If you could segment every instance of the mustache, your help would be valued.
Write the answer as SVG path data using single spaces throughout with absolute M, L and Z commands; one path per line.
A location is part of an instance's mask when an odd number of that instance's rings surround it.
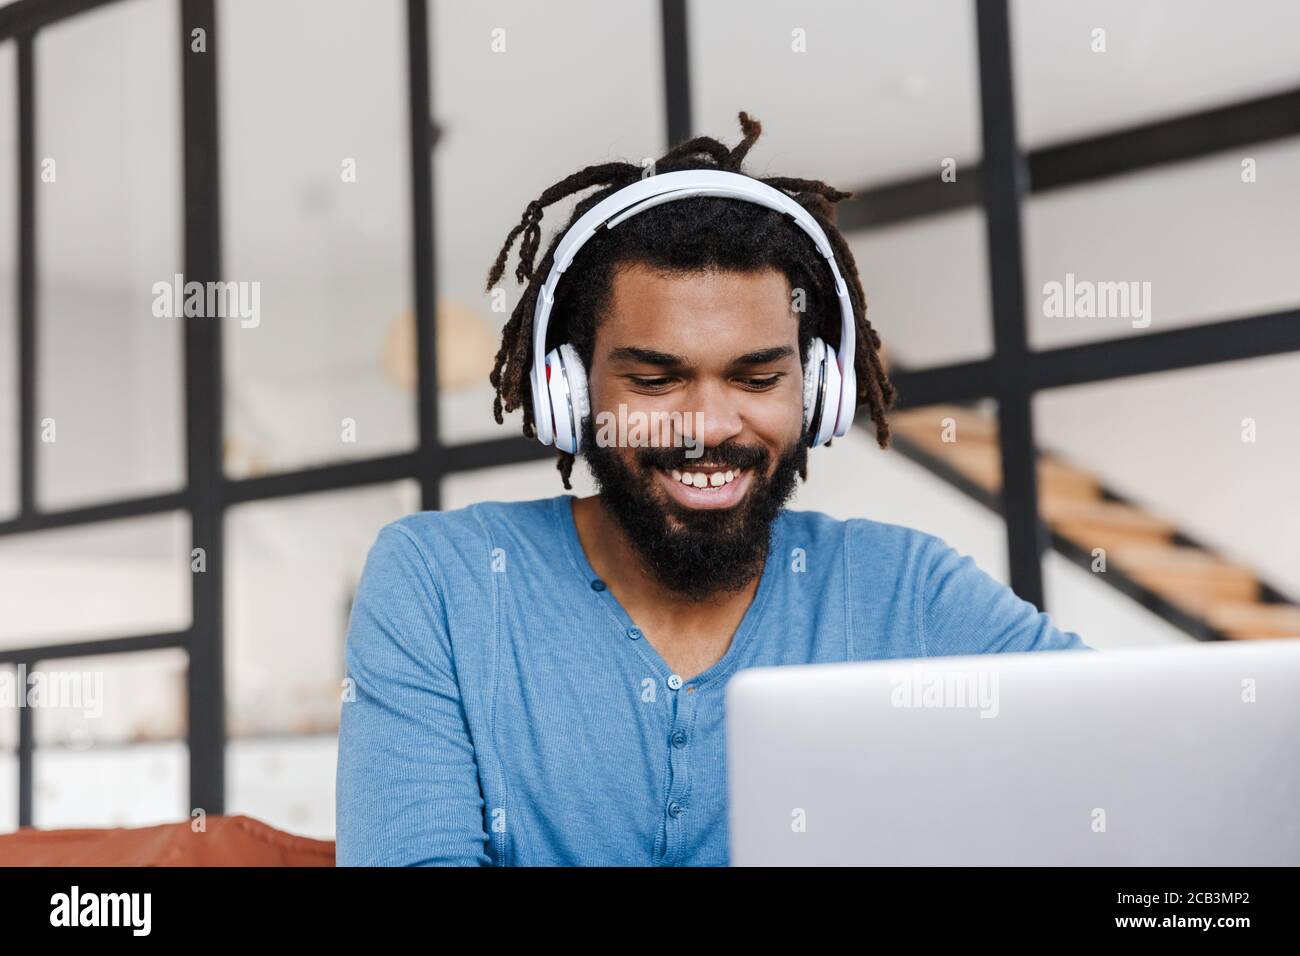
M 719 445 L 705 448 L 703 454 L 688 458 L 686 454 L 688 449 L 675 447 L 648 447 L 638 450 L 635 456 L 636 462 L 644 468 L 678 469 L 683 471 L 690 470 L 692 466 L 711 465 L 740 469 L 751 468 L 762 472 L 766 467 L 770 456 L 765 448 L 728 443 Z

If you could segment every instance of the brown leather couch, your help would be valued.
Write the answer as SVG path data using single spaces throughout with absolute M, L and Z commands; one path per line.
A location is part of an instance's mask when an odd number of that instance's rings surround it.
M 126 867 L 149 866 L 261 866 L 328 867 L 335 865 L 335 842 L 307 838 L 280 831 L 249 816 L 207 816 L 203 831 L 196 832 L 191 820 L 149 827 L 92 829 L 39 829 L 28 827 L 0 837 L 0 866 L 103 866 Z

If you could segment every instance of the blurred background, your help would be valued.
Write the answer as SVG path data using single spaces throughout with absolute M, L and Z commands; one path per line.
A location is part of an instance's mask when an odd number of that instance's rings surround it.
M 757 0 L 0 0 L 0 669 L 54 668 L 103 674 L 104 714 L 0 705 L 0 828 L 137 825 L 188 818 L 192 810 L 249 814 L 298 834 L 333 837 L 336 738 L 347 614 L 367 549 L 381 525 L 411 511 L 562 494 L 550 451 L 520 438 L 518 414 L 497 427 L 487 377 L 517 286 L 497 312 L 482 283 L 505 235 L 543 188 L 589 163 L 651 159 L 690 134 L 737 142 L 740 109 L 765 125 L 748 171 L 822 179 L 857 194 L 839 210 L 902 396 L 890 452 L 861 431 L 815 455 L 795 507 L 911 525 L 940 536 L 1099 648 L 1300 635 L 1300 267 L 1300 6 L 1285 1 Z M 155 317 L 153 285 L 176 276 L 259 284 L 260 321 Z M 1150 283 L 1150 319 L 1050 316 L 1043 287 L 1068 280 Z M 544 242 L 572 205 L 546 213 Z M 574 493 L 592 491 L 580 466 Z

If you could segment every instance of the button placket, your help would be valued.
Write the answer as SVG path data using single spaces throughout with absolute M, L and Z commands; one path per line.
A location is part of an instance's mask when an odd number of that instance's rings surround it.
M 690 818 L 689 783 L 689 762 L 690 728 L 693 722 L 694 699 L 691 695 L 681 693 L 685 685 L 679 675 L 673 673 L 666 682 L 672 694 L 672 719 L 667 742 L 670 785 L 665 806 L 666 863 L 674 864 L 678 861 L 685 842 L 685 829 Z

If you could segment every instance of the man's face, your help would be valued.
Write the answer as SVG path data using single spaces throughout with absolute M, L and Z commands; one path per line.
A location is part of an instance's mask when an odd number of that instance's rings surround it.
M 792 311 L 789 283 L 779 270 L 668 275 L 641 264 L 626 264 L 615 270 L 609 310 L 598 324 L 589 378 L 592 406 L 584 437 L 587 460 L 605 503 L 659 582 L 693 599 L 744 587 L 761 567 L 773 519 L 792 494 L 807 453 L 802 426 L 802 376 L 798 345 L 798 316 Z

